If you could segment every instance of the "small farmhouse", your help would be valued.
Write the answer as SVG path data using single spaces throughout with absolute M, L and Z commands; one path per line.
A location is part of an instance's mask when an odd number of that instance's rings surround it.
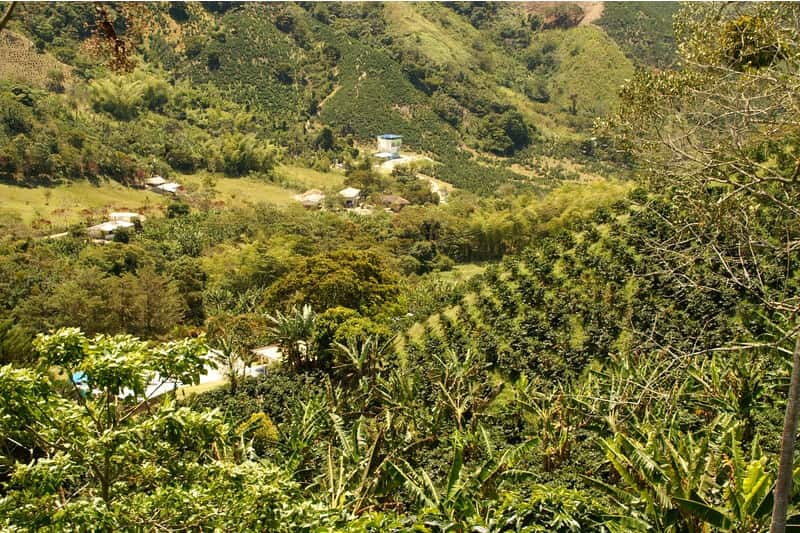
M 402 145 L 402 136 L 395 134 L 384 134 L 377 136 L 377 146 L 378 150 L 375 156 L 382 159 L 395 159 L 400 157 L 400 152 Z
M 326 195 L 320 190 L 316 189 L 312 189 L 300 194 L 298 194 L 293 197 L 296 201 L 300 202 L 306 209 L 313 209 L 322 207 Z
M 174 182 L 167 182 L 153 188 L 153 191 L 163 194 L 176 195 L 178 192 L 183 190 L 183 186 L 181 184 Z
M 339 196 L 342 197 L 345 208 L 354 208 L 358 206 L 361 192 L 361 190 L 353 187 L 349 187 L 339 191 Z
M 272 364 L 279 363 L 282 357 L 279 346 L 274 345 L 268 345 L 252 349 L 251 352 L 256 356 L 259 363 L 268 365 Z
M 87 228 L 87 232 L 91 237 L 96 239 L 111 240 L 114 238 L 115 233 L 120 229 L 128 229 L 134 227 L 134 223 L 122 220 L 111 220 Z

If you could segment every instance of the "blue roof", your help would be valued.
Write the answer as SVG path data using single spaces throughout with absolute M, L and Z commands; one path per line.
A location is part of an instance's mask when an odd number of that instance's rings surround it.
M 81 371 L 79 371 L 72 374 L 72 381 L 76 384 L 84 384 L 88 381 L 88 377 L 87 377 L 85 372 Z
M 402 136 L 397 134 L 382 134 L 377 137 L 381 139 L 393 140 L 398 139 L 402 139 Z

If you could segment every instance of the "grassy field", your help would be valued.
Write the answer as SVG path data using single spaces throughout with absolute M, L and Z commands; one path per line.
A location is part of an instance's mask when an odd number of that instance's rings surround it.
M 321 172 L 316 170 L 300 167 L 288 165 L 280 165 L 276 170 L 279 182 L 288 186 L 293 187 L 299 186 L 304 189 L 313 188 L 321 188 L 319 189 L 332 188 L 337 189 L 343 186 L 344 176 L 341 172 Z
M 544 39 L 559 43 L 555 53 L 559 66 L 548 81 L 551 95 L 551 106 L 564 110 L 571 106 L 571 95 L 576 95 L 578 112 L 594 115 L 603 115 L 613 110 L 618 102 L 617 94 L 623 81 L 633 77 L 634 67 L 613 40 L 601 29 L 591 26 L 583 26 L 565 30 L 556 30 L 548 33 Z
M 168 200 L 156 193 L 125 187 L 115 182 L 107 182 L 97 185 L 86 182 L 75 182 L 55 187 L 44 187 L 28 188 L 4 184 L 0 184 L 0 212 L 19 217 L 23 223 L 41 229 L 62 229 L 71 225 L 101 218 L 111 211 L 137 211 L 147 214 L 158 213 Z
M 292 203 L 292 197 L 296 192 L 273 183 L 258 179 L 245 177 L 241 178 L 229 178 L 217 175 L 212 175 L 214 182 L 214 188 L 217 192 L 213 200 L 221 206 L 237 206 L 262 203 L 269 203 L 279 205 L 286 205 Z M 186 186 L 189 192 L 202 190 L 205 173 L 178 176 L 174 179 Z
M 454 283 L 467 280 L 475 276 L 484 272 L 491 263 L 468 263 L 454 266 L 451 270 L 432 274 L 443 281 L 450 283 Z
M 171 198 L 148 191 L 126 187 L 116 182 L 108 181 L 96 185 L 85 181 L 65 184 L 53 187 L 37 187 L 31 188 L 0 184 L 0 214 L 17 218 L 25 225 L 47 232 L 61 231 L 72 225 L 98 221 L 113 211 L 134 211 L 153 216 L 159 216 Z M 229 178 L 219 175 L 212 175 L 216 192 L 214 200 L 221 206 L 237 206 L 261 203 L 270 203 L 278 205 L 290 205 L 294 203 L 293 196 L 297 191 L 310 188 L 337 189 L 342 186 L 344 175 L 334 172 L 326 173 L 295 166 L 281 165 L 277 170 L 277 184 L 253 178 Z M 172 178 L 185 185 L 190 193 L 202 190 L 203 181 L 207 174 L 202 172 L 190 175 L 177 175 Z
M 384 11 L 389 26 L 388 30 L 390 34 L 405 42 L 405 46 L 417 49 L 437 64 L 468 64 L 474 62 L 474 57 L 463 43 L 469 38 L 474 40 L 480 37 L 480 33 L 448 10 L 431 5 L 411 4 L 403 2 L 389 2 L 385 4 Z M 442 26 L 442 19 L 448 27 Z
M 270 182 L 256 178 L 229 178 L 218 175 L 212 175 L 215 181 L 214 188 L 218 191 L 214 201 L 230 206 L 264 203 L 269 203 L 277 205 L 289 205 L 294 202 L 293 197 L 298 192 L 311 188 L 328 189 L 338 189 L 342 186 L 344 179 L 343 174 L 336 172 L 323 173 L 312 169 L 288 165 L 281 165 L 276 170 L 276 182 Z M 183 175 L 175 179 L 194 189 L 201 189 L 203 185 L 203 180 L 209 173 L 200 172 L 192 175 Z

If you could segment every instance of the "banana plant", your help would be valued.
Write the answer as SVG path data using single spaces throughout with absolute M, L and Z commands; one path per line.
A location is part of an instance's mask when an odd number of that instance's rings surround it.
M 698 362 L 692 362 L 688 370 L 691 392 L 686 398 L 699 412 L 726 412 L 731 413 L 744 422 L 744 439 L 749 440 L 753 436 L 755 424 L 754 417 L 754 410 L 763 396 L 769 392 L 765 380 L 768 374 L 765 368 L 766 359 L 757 352 L 750 351 L 725 352 L 724 355 L 716 354 L 709 358 L 703 358 Z
M 580 414 L 575 411 L 570 402 L 570 392 L 562 385 L 558 385 L 553 391 L 543 392 L 538 388 L 543 384 L 537 381 L 530 381 L 523 376 L 513 388 L 514 395 L 513 399 L 514 405 L 526 418 L 539 444 L 538 448 L 543 457 L 543 466 L 546 471 L 551 471 L 569 456 L 571 444 L 576 430 L 580 423 Z
M 330 412 L 329 416 L 333 425 L 336 442 L 329 443 L 326 458 L 325 471 L 317 478 L 317 484 L 327 493 L 329 508 L 350 510 L 354 514 L 360 514 L 377 494 L 380 487 L 391 481 L 386 474 L 385 466 L 387 462 L 383 432 L 379 430 L 371 439 L 367 434 L 364 418 L 356 421 L 348 431 L 345 427 L 345 423 L 338 414 Z
M 704 499 L 698 495 L 691 499 L 676 498 L 675 502 L 681 509 L 698 517 L 718 530 L 740 532 L 760 531 L 766 528 L 772 514 L 774 479 L 772 474 L 766 470 L 767 457 L 763 455 L 757 442 L 753 443 L 750 460 L 745 460 L 739 435 L 739 428 L 733 428 L 725 435 L 728 446 L 726 457 L 722 464 L 720 474 L 725 481 L 722 485 L 722 502 L 716 502 L 712 499 Z
M 668 425 L 667 429 L 649 428 L 641 424 L 632 425 L 631 435 L 618 431 L 613 438 L 600 439 L 600 444 L 609 462 L 621 479 L 622 487 L 610 485 L 598 480 L 586 478 L 592 484 L 608 493 L 625 512 L 625 528 L 647 530 L 701 532 L 706 530 L 705 519 L 683 502 L 690 501 L 711 501 L 719 487 L 716 480 L 723 457 L 718 446 L 713 445 L 711 438 L 720 427 L 724 429 L 731 427 L 730 417 L 723 416 L 712 422 L 707 430 L 698 435 L 681 432 L 674 421 Z
M 280 436 L 280 446 L 288 472 L 292 472 L 297 477 L 303 478 L 312 468 L 309 463 L 313 447 L 323 429 L 327 412 L 327 405 L 324 398 L 314 397 L 294 408 L 294 412 L 292 417 L 293 423 L 284 425 L 282 429 L 284 430 Z
M 674 422 L 665 429 L 641 430 L 629 435 L 620 431 L 614 437 L 600 440 L 608 460 L 621 479 L 617 487 L 597 480 L 588 480 L 609 494 L 625 512 L 623 516 L 614 517 L 615 526 L 624 530 L 643 530 L 705 532 L 710 530 L 742 533 L 766 529 L 772 512 L 774 480 L 772 473 L 767 470 L 767 460 L 756 440 L 752 444 L 749 460 L 745 458 L 741 440 L 742 427 L 729 415 L 720 415 L 704 430 L 693 434 L 680 431 Z M 792 499 L 797 502 L 797 491 Z
M 384 425 L 387 436 L 393 435 L 393 439 L 407 446 L 436 439 L 441 431 L 443 416 L 441 406 L 437 403 L 428 403 L 422 392 L 422 384 L 413 370 L 407 369 L 392 369 L 385 376 L 381 375 L 376 376 L 374 389 L 376 397 L 382 406 Z
M 416 499 L 436 514 L 454 524 L 481 514 L 482 503 L 494 495 L 505 478 L 519 478 L 529 474 L 513 467 L 523 455 L 530 453 L 532 440 L 517 447 L 506 449 L 501 455 L 496 452 L 487 431 L 480 424 L 474 434 L 455 433 L 452 438 L 452 458 L 448 475 L 443 485 L 438 483 L 423 469 L 414 467 L 401 457 L 391 460 L 390 466 L 402 478 L 405 486 Z M 486 459 L 475 467 L 469 469 L 465 464 L 465 444 L 475 436 L 483 444 Z
M 488 405 L 486 394 L 481 392 L 483 385 L 482 381 L 479 377 L 482 369 L 480 361 L 476 353 L 468 349 L 462 355 L 449 349 L 442 354 L 433 354 L 433 358 L 437 363 L 437 372 L 435 384 L 438 394 L 438 403 L 443 407 L 442 412 L 450 414 L 459 432 L 466 431 L 466 424 L 471 423 L 472 427 L 477 424 L 480 411 Z M 489 393 L 493 397 L 499 393 L 499 389 Z
M 296 370 L 301 370 L 312 366 L 316 361 L 316 355 L 310 344 L 316 321 L 316 315 L 310 305 L 305 305 L 301 308 L 294 307 L 287 313 L 278 311 L 273 315 L 266 314 L 268 325 L 267 331 L 269 340 L 276 343 L 279 347 L 286 363 Z
M 335 369 L 341 374 L 344 381 L 350 383 L 357 381 L 362 377 L 370 377 L 381 370 L 381 363 L 388 352 L 394 344 L 394 336 L 384 342 L 374 336 L 369 336 L 362 341 L 349 337 L 346 344 L 335 342 L 335 347 L 342 356 L 344 362 Z

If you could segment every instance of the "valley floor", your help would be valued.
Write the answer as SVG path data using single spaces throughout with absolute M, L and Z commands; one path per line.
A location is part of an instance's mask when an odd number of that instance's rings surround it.
M 23 187 L 0 183 L 0 217 L 11 217 L 36 230 L 51 232 L 63 231 L 73 225 L 101 218 L 114 211 L 136 211 L 148 216 L 160 215 L 173 198 L 146 190 L 127 187 L 111 180 L 95 184 L 87 181 L 67 183 L 53 187 Z M 292 197 L 299 190 L 307 188 L 339 188 L 343 182 L 343 175 L 335 172 L 325 173 L 297 166 L 283 165 L 277 168 L 274 182 L 248 178 L 233 178 L 218 174 L 210 174 L 215 192 L 212 201 L 218 206 L 232 207 L 262 203 L 269 203 L 277 205 L 290 205 L 294 202 Z M 210 173 L 200 172 L 190 175 L 177 175 L 170 178 L 184 185 L 190 193 L 202 190 L 204 180 Z

